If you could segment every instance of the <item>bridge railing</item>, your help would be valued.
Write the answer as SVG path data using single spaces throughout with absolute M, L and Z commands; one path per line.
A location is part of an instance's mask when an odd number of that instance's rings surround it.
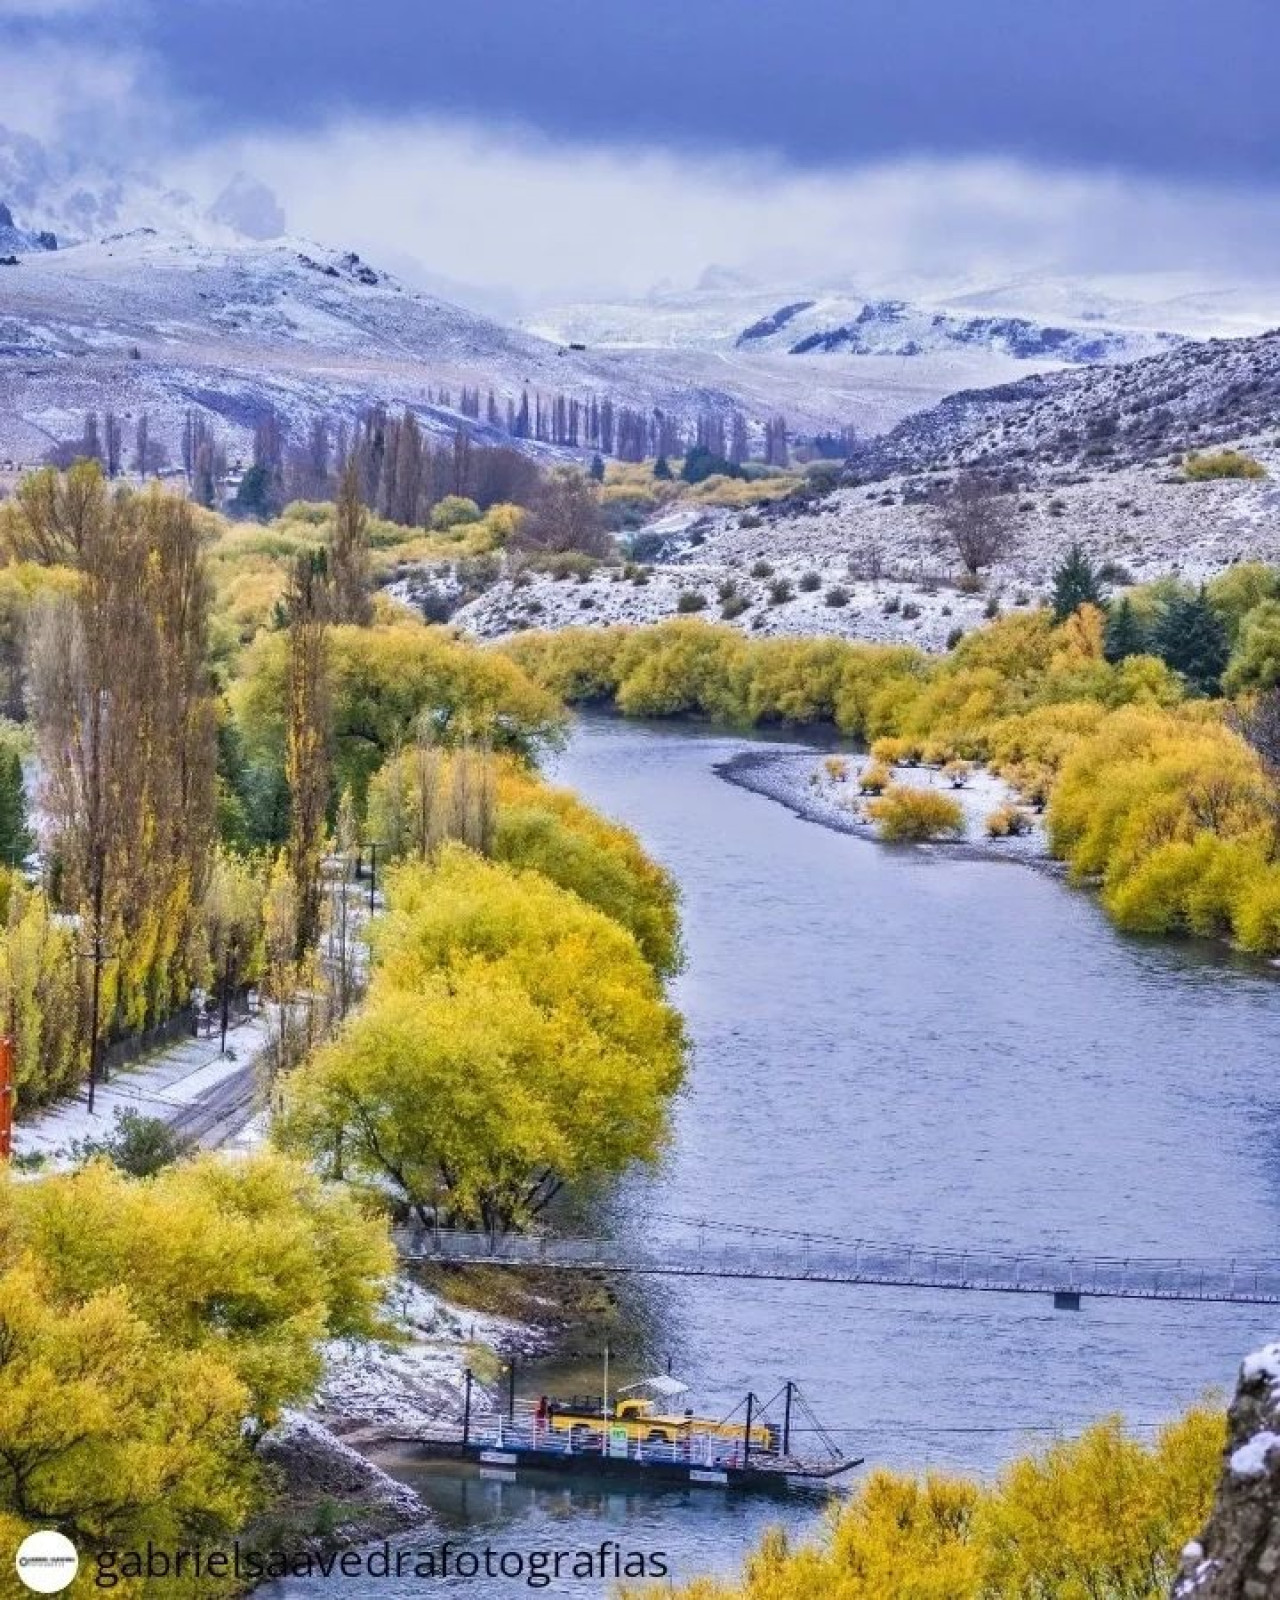
M 1188 1259 L 1112 1258 L 931 1247 L 858 1240 L 846 1242 L 801 1235 L 784 1237 L 740 1231 L 731 1239 L 695 1229 L 690 1236 L 651 1240 L 561 1237 L 545 1234 L 491 1234 L 480 1231 L 405 1229 L 396 1236 L 402 1254 L 411 1258 L 607 1270 L 635 1273 L 826 1281 L 1012 1292 L 1075 1293 L 1109 1297 L 1280 1303 L 1280 1260 L 1201 1261 Z

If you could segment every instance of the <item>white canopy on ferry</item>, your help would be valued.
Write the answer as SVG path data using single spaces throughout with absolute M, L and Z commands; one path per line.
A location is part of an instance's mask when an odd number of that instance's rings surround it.
M 664 1398 L 673 1398 L 689 1392 L 688 1385 L 668 1375 L 657 1375 L 621 1388 L 618 1393 L 625 1394 L 640 1390 L 649 1390 Z

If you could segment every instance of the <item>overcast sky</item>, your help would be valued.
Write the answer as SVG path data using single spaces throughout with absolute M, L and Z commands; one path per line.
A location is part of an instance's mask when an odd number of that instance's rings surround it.
M 688 282 L 712 260 L 772 276 L 1202 269 L 1219 276 L 1264 274 L 1280 242 L 1280 96 L 1274 92 L 1280 10 L 1269 0 L 912 0 L 420 0 L 0 0 L 0 121 L 213 188 L 242 165 L 276 189 L 292 229 L 495 290 L 508 284 L 529 295 L 642 289 L 659 277 Z

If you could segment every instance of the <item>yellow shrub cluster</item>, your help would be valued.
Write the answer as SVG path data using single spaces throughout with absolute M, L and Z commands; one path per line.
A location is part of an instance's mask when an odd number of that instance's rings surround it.
M 890 842 L 921 842 L 944 837 L 953 837 L 963 832 L 964 814 L 961 805 L 952 797 L 930 790 L 892 784 L 881 796 L 870 801 L 866 807 L 867 813 L 876 823 L 880 837 Z
M 373 778 L 369 792 L 369 829 L 392 858 L 433 855 L 447 839 L 473 840 L 477 831 L 455 815 L 459 761 L 482 759 L 489 766 L 494 810 L 485 847 L 492 858 L 520 868 L 531 868 L 605 913 L 630 931 L 653 968 L 666 977 L 678 969 L 681 958 L 677 889 L 671 877 L 648 857 L 632 832 L 598 814 L 570 792 L 547 785 L 535 774 L 511 758 L 488 758 L 413 747 L 392 758 Z
M 1259 479 L 1267 476 L 1265 467 L 1253 457 L 1235 449 L 1224 449 L 1217 452 L 1188 454 L 1184 462 L 1184 471 L 1187 477 L 1194 481 L 1227 478 Z
M 919 1479 L 884 1471 L 873 1474 L 831 1523 L 824 1539 L 793 1548 L 780 1528 L 767 1534 L 737 1582 L 699 1581 L 678 1592 L 681 1600 L 977 1600 L 1163 1600 L 1177 1571 L 1180 1548 L 1201 1528 L 1210 1506 L 1226 1429 L 1220 1414 L 1198 1409 L 1162 1430 L 1151 1448 L 1133 1441 L 1116 1421 L 1100 1422 L 1074 1441 L 1055 1444 L 1042 1454 L 1018 1459 L 990 1485 L 940 1475 Z

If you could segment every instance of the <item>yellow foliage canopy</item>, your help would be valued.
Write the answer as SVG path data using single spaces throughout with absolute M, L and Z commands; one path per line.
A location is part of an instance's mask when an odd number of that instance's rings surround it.
M 793 1549 L 780 1529 L 767 1534 L 737 1583 L 697 1582 L 678 1592 L 681 1600 L 916 1600 L 1164 1600 L 1177 1569 L 1179 1550 L 1202 1526 L 1212 1500 L 1225 1434 L 1222 1415 L 1201 1409 L 1164 1428 L 1150 1448 L 1128 1438 L 1118 1420 L 1100 1422 L 1077 1439 L 1016 1461 L 991 1485 L 936 1475 L 918 1479 L 881 1470 L 871 1475 L 850 1502 L 835 1515 L 824 1539 Z
M 290 1078 L 280 1136 L 287 1144 L 398 1191 L 425 1222 L 439 1210 L 461 1221 L 508 1227 L 542 1208 L 567 1179 L 582 1184 L 656 1157 L 665 1137 L 667 1103 L 682 1081 L 684 1041 L 679 1017 L 663 1001 L 658 978 L 625 928 L 540 875 L 491 864 L 452 844 L 441 852 L 437 865 L 405 864 L 388 879 L 388 910 L 376 929 L 376 967 L 367 1004 L 334 1041 Z

